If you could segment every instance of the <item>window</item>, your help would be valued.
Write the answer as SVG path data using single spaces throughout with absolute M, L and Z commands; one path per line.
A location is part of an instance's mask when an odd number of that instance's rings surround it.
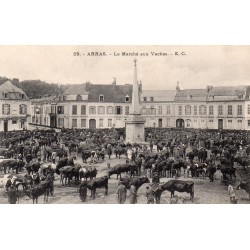
M 195 124 L 197 121 L 195 118 L 194 120 Z
M 46 125 L 46 117 L 44 117 L 44 125 Z
M 125 101 L 125 102 L 129 102 L 130 100 L 129 96 L 127 95 L 126 94 Z
M 77 119 L 72 119 L 72 128 L 76 128 L 77 126 Z
M 78 94 L 76 97 L 76 99 L 77 101 L 81 101 L 82 100 L 82 96 Z
M 100 102 L 104 102 L 104 95 L 100 95 L 99 98 L 99 100 Z
M 32 123 L 35 123 L 35 116 L 32 116 Z
M 19 114 L 26 114 L 27 112 L 27 106 L 25 104 L 21 104 L 20 106 L 19 104 Z
M 86 127 L 86 119 L 81 119 L 81 127 Z
M 103 119 L 99 119 L 99 127 L 103 127 Z
M 167 106 L 167 113 L 169 116 L 170 112 L 170 106 Z
M 125 106 L 125 115 L 129 115 L 129 106 Z
M 143 97 L 143 101 L 146 102 L 147 101 L 147 97 Z
M 64 118 L 58 118 L 58 126 L 60 127 L 64 127 Z
M 213 115 L 213 106 L 209 106 L 209 115 Z
M 237 115 L 242 115 L 242 105 L 237 105 Z
M 194 115 L 197 115 L 197 106 L 194 106 Z
M 72 108 L 72 115 L 77 115 L 77 105 L 73 105 Z
M 153 107 L 155 106 L 151 106 L 149 111 L 151 115 L 155 115 L 156 113 L 156 109 Z M 147 111 L 147 113 L 148 113 L 148 112 Z
M 89 114 L 96 114 L 96 107 L 94 106 L 90 106 L 89 109 Z
M 146 107 L 142 107 L 141 112 L 142 115 L 145 115 L 147 111 Z
M 238 123 L 242 123 L 242 120 L 238 120 Z
M 12 124 L 17 124 L 17 120 L 12 120 Z
M 162 115 L 162 106 L 158 106 L 158 114 L 161 115 Z
M 228 120 L 228 123 L 232 123 L 232 120 Z
M 213 119 L 209 119 L 210 124 L 212 121 L 213 123 Z
M 5 115 L 9 115 L 10 113 L 10 105 L 8 104 L 3 104 L 2 107 L 2 114 Z
M 224 106 L 220 105 L 218 107 L 218 115 L 223 115 L 223 107 Z
M 203 119 L 201 119 L 201 122 L 205 122 L 205 120 Z
M 250 104 L 248 104 L 248 115 L 250 115 Z
M 98 109 L 98 114 L 105 114 L 105 107 L 103 106 L 99 106 Z
M 25 95 L 23 94 L 22 94 L 21 97 L 23 100 Z
M 200 107 L 199 105 L 199 114 L 202 115 L 206 115 L 206 106 L 205 105 L 201 105 Z
M 4 95 L 5 100 L 6 99 L 8 98 L 8 94 L 6 92 Z
M 86 115 L 86 105 L 81 105 L 81 115 Z
M 107 113 L 109 114 L 113 114 L 113 107 L 112 106 L 108 106 L 107 109 Z
M 154 101 L 154 97 L 150 97 L 150 101 Z
M 115 114 L 120 115 L 122 114 L 122 106 L 116 106 L 115 109 Z
M 248 120 L 248 126 L 250 126 L 250 120 Z
M 191 115 L 191 106 L 190 105 L 186 105 L 185 108 L 185 114 L 187 115 Z
M 228 105 L 228 115 L 232 115 L 232 105 Z
M 191 122 L 191 120 L 187 119 L 187 124 L 186 122 L 188 128 L 189 126 L 190 128 Z M 191 108 L 191 107 L 190 106 L 190 108 Z
M 112 119 L 108 119 L 108 127 L 112 127 Z
M 182 106 L 178 106 L 178 115 L 182 115 Z
M 60 114 L 64 114 L 64 106 L 58 106 L 57 109 L 57 113 Z

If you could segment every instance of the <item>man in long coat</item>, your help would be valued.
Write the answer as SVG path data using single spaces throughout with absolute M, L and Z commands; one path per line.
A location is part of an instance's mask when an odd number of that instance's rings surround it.
M 117 193 L 118 203 L 120 204 L 124 204 L 126 199 L 127 192 L 126 188 L 121 181 L 120 183 L 119 181 L 118 190 L 117 188 Z
M 136 204 L 137 202 L 137 191 L 135 186 L 133 185 L 131 185 L 130 190 L 130 204 Z

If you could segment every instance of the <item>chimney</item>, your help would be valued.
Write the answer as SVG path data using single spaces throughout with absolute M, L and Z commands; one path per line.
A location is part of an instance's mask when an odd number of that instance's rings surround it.
M 88 80 L 86 83 L 86 91 L 89 91 L 90 87 L 90 82 Z
M 212 86 L 211 85 L 207 85 L 206 89 L 207 91 L 208 94 L 212 88 Z
M 19 83 L 19 79 L 18 78 L 14 78 L 13 77 L 12 82 L 14 85 L 18 85 Z
M 113 79 L 112 85 L 116 85 L 116 78 L 114 76 Z
M 177 81 L 176 91 L 179 92 L 180 92 L 180 90 L 179 81 Z

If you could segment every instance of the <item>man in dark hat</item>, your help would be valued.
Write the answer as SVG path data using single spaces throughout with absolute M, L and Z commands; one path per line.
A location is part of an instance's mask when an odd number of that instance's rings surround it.
M 86 179 L 85 181 L 83 177 L 81 180 L 81 183 L 79 187 L 79 195 L 82 202 L 85 202 L 87 197 L 87 184 Z
M 119 204 L 123 204 L 125 203 L 127 191 L 125 186 L 121 181 L 118 183 L 117 196 L 118 202 Z
M 8 194 L 8 200 L 9 204 L 16 204 L 17 200 L 18 200 L 17 191 L 14 185 L 15 184 L 12 184 L 9 189 Z
M 153 191 L 151 186 L 147 186 L 146 189 L 147 204 L 154 204 L 154 191 Z

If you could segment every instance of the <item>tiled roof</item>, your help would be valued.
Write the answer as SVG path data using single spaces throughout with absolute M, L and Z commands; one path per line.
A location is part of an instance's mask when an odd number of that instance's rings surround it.
M 237 96 L 239 94 L 245 95 L 247 87 L 248 86 L 226 86 L 224 87 L 212 87 L 212 88 L 209 92 L 210 95 L 217 96 Z
M 86 89 L 86 83 L 82 83 L 84 84 L 78 84 L 70 85 L 69 88 L 64 91 L 64 95 L 84 95 L 88 94 L 88 91 Z
M 132 85 L 127 84 L 123 85 L 115 85 L 109 84 L 111 85 L 105 85 L 91 84 L 89 87 L 89 92 L 88 101 L 91 102 L 99 102 L 99 96 L 102 95 L 104 96 L 104 102 L 108 102 L 123 103 L 125 102 L 125 98 L 127 94 L 130 98 L 130 101 L 128 102 L 131 102 L 132 93 L 132 89 L 133 89 Z
M 154 97 L 154 101 L 174 101 L 176 93 L 176 90 L 142 90 L 141 97 L 141 101 L 143 101 L 143 97 L 147 97 L 148 99 L 148 101 L 150 101 L 149 97 Z
M 0 86 L 0 99 L 5 99 L 3 95 L 7 93 L 8 95 L 7 99 L 11 99 L 16 100 L 16 99 L 25 100 L 29 100 L 29 99 L 26 94 L 23 90 L 19 88 L 14 85 L 8 80 Z M 20 94 L 25 96 L 24 97 L 23 99 L 21 95 L 20 97 Z
M 202 100 L 206 101 L 207 94 L 207 90 L 205 89 L 186 89 L 178 91 L 177 92 L 175 97 L 175 101 L 186 101 L 191 100 L 204 101 Z

